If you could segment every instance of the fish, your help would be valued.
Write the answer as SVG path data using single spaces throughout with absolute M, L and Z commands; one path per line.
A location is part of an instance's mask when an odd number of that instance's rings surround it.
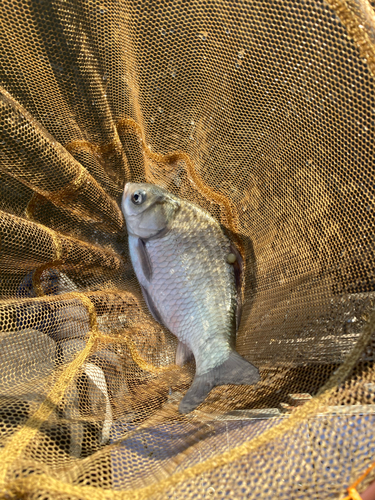
M 227 384 L 252 385 L 260 381 L 259 370 L 235 351 L 235 336 L 239 325 L 241 313 L 241 289 L 243 266 L 242 257 L 235 246 L 224 232 L 217 220 L 200 207 L 171 193 L 165 189 L 154 184 L 129 182 L 125 185 L 121 205 L 127 227 L 130 258 L 146 304 L 154 319 L 175 335 L 179 341 L 176 353 L 176 364 L 181 366 L 194 357 L 196 365 L 195 378 L 179 405 L 179 413 L 186 414 L 193 410 L 203 402 L 214 387 Z

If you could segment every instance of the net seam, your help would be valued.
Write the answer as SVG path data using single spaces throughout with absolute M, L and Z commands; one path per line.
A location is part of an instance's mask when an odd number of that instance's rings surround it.
M 346 29 L 349 35 L 354 41 L 359 49 L 360 55 L 363 59 L 365 59 L 372 75 L 375 79 L 375 51 L 373 45 L 360 21 L 345 0 L 325 0 L 326 2 L 339 18 Z

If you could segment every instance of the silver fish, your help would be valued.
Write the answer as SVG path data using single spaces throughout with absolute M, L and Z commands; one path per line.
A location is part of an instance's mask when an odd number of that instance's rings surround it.
M 179 340 L 176 356 L 176 363 L 182 366 L 193 354 L 196 362 L 196 373 L 192 384 L 179 406 L 180 413 L 188 413 L 202 403 L 213 387 L 228 384 L 255 384 L 259 379 L 258 369 L 239 355 L 234 349 L 234 337 L 240 318 L 240 295 L 236 287 L 240 281 L 238 274 L 243 266 L 240 255 L 224 234 L 218 222 L 209 214 L 197 206 L 173 195 L 163 188 L 150 184 L 126 183 L 121 205 L 126 221 L 129 238 L 130 257 L 148 307 L 154 318 L 169 329 Z

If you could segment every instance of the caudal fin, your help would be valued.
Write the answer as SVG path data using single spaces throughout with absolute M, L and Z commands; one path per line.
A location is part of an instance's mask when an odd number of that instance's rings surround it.
M 208 394 L 214 387 L 227 384 L 244 385 L 250 385 L 254 384 L 260 380 L 259 372 L 257 368 L 247 361 L 235 351 L 232 351 L 229 357 L 225 362 L 202 375 L 196 375 L 191 386 L 182 400 L 179 406 L 180 413 L 186 414 L 193 410 L 204 401 Z

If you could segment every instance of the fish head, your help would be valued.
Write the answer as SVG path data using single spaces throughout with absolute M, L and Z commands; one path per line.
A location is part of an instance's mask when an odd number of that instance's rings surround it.
M 173 219 L 176 212 L 180 207 L 180 201 L 164 189 L 155 185 L 144 183 L 126 183 L 124 191 L 121 206 L 126 222 L 128 233 L 138 237 L 146 239 L 157 235 L 168 228 Z

